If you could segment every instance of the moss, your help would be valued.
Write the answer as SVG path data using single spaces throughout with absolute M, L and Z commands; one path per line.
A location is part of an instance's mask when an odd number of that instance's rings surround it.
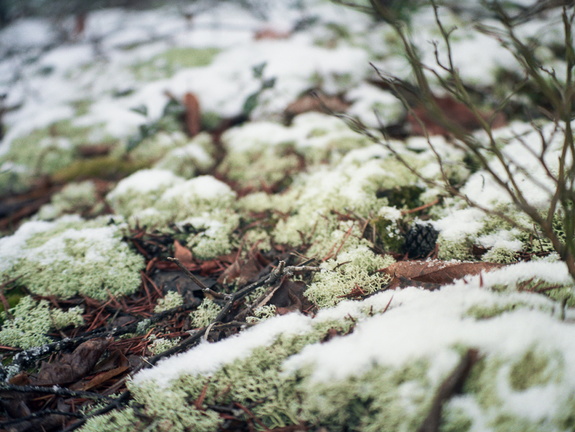
M 413 431 L 420 427 L 434 393 L 433 385 L 427 377 L 428 362 L 421 360 L 417 360 L 398 368 L 383 366 L 374 366 L 364 373 L 344 379 L 328 381 L 318 381 L 303 379 L 301 386 L 302 396 L 302 417 L 312 424 L 324 427 L 333 432 L 352 430 L 371 432 Z
M 151 59 L 142 63 L 136 64 L 132 67 L 137 79 L 147 81 L 157 79 L 162 79 L 173 74 L 182 68 L 199 67 L 209 65 L 220 51 L 218 48 L 201 48 L 175 47 L 155 56 Z
M 385 207 L 378 212 L 379 216 L 370 220 L 370 224 L 376 235 L 377 241 L 377 245 L 389 251 L 400 252 L 404 243 L 404 237 L 401 232 L 399 224 L 399 219 L 401 215 L 397 209 Z M 391 209 L 392 213 L 388 213 Z
M 524 353 L 520 359 L 513 363 L 509 376 L 509 382 L 512 389 L 516 391 L 523 391 L 535 386 L 544 385 L 562 380 L 564 367 L 561 355 L 549 353 L 543 353 L 539 350 L 535 349 L 530 349 Z
M 96 178 L 113 180 L 129 175 L 148 166 L 149 162 L 145 161 L 135 161 L 119 159 L 112 156 L 104 156 L 88 159 L 84 159 L 76 160 L 55 171 L 51 177 L 54 182 L 59 183 L 65 183 L 90 178 Z
M 3 317 L 5 321 L 0 332 L 0 344 L 12 347 L 27 349 L 45 344 L 51 342 L 51 339 L 46 335 L 54 328 L 60 329 L 71 325 L 77 326 L 83 324 L 82 314 L 82 308 L 73 308 L 66 312 L 57 309 L 51 310 L 47 300 L 36 301 L 29 296 L 26 296 L 20 299 L 20 302 L 9 311 L 13 318 L 7 320 L 4 312 Z
M 162 158 L 155 163 L 154 168 L 170 170 L 175 174 L 184 178 L 191 178 L 199 173 L 208 171 L 214 166 L 215 162 L 214 156 L 215 152 L 215 147 L 210 135 L 206 133 L 201 133 L 183 146 L 168 151 Z
M 136 416 L 135 411 L 129 407 L 122 410 L 118 410 L 102 416 L 90 417 L 82 428 L 78 430 L 85 432 L 117 432 L 133 430 L 142 430 L 139 428 L 143 425 L 143 421 Z
M 187 244 L 195 256 L 203 260 L 212 259 L 230 253 L 236 245 L 236 240 L 233 234 L 239 223 L 239 215 L 233 212 L 223 210 L 202 214 L 196 217 L 189 218 L 181 223 L 193 228 L 193 233 L 187 238 Z
M 488 306 L 476 304 L 471 307 L 465 312 L 464 316 L 471 317 L 477 319 L 489 319 L 500 315 L 507 312 L 512 311 L 520 307 L 524 307 L 528 305 L 512 302 L 505 304 L 496 304 Z
M 209 325 L 217 316 L 221 310 L 221 307 L 213 301 L 211 299 L 205 298 L 197 309 L 190 314 L 191 322 L 192 326 L 198 328 L 205 327 Z
M 159 354 L 175 346 L 179 343 L 181 339 L 179 338 L 165 339 L 167 338 L 150 338 L 151 342 L 148 346 L 149 351 L 154 355 Z
M 307 298 L 319 307 L 327 307 L 332 306 L 345 299 L 347 295 L 357 290 L 364 295 L 373 293 L 382 288 L 391 279 L 376 271 L 392 264 L 393 259 L 375 254 L 365 246 L 358 246 L 357 248 L 340 254 L 337 258 L 331 259 L 321 264 L 322 270 L 315 275 L 311 284 L 305 292 Z
M 459 240 L 447 240 L 440 234 L 438 239 L 439 251 L 438 255 L 439 259 L 448 261 L 451 260 L 458 260 L 462 261 L 473 260 L 474 258 L 472 250 L 472 245 L 471 241 L 467 239 Z
M 441 432 L 467 432 L 471 431 L 473 426 L 474 422 L 473 418 L 468 415 L 462 408 L 455 407 L 451 404 L 447 404 L 444 409 L 444 412 L 442 416 Z
M 65 214 L 86 213 L 93 209 L 98 199 L 96 192 L 96 186 L 91 180 L 78 183 L 69 183 L 59 192 L 53 195 L 50 204 L 43 206 L 37 214 L 38 219 L 52 220 Z
M 158 299 L 156 307 L 154 309 L 154 313 L 159 313 L 182 305 L 184 301 L 182 295 L 175 291 L 170 291 L 162 298 Z
M 276 316 L 277 311 L 275 305 L 266 305 L 256 308 L 253 313 L 253 316 L 247 318 L 247 322 L 254 324 L 265 320 L 272 317 Z
M 160 130 L 160 131 L 145 138 L 133 149 L 130 152 L 130 156 L 131 160 L 149 164 L 157 161 L 172 150 L 185 146 L 189 141 L 188 137 L 181 131 L 176 131 Z
M 482 256 L 482 261 L 489 262 L 507 264 L 513 263 L 518 261 L 518 253 L 517 251 L 501 247 L 494 247 Z
M 44 230 L 26 239 L 20 252 L 20 257 L 2 273 L 9 272 L 14 276 L 20 276 L 18 283 L 24 285 L 33 293 L 46 296 L 55 295 L 66 299 L 78 294 L 98 299 L 104 299 L 110 296 L 121 296 L 135 292 L 140 284 L 139 270 L 144 266 L 144 258 L 131 251 L 127 244 L 122 241 L 122 233 L 120 227 L 108 224 L 109 218 L 102 218 L 89 222 L 76 218 L 64 218 L 47 224 Z M 20 230 L 26 232 L 28 227 L 24 225 L 13 236 L 20 236 Z M 0 242 L 17 241 L 11 237 L 0 240 Z
M 116 188 L 107 195 L 106 199 L 115 212 L 127 218 L 133 215 L 140 215 L 142 211 L 154 206 L 166 190 L 175 185 L 182 183 L 183 179 L 166 170 L 140 170 L 122 180 L 117 184 Z
M 39 176 L 46 175 L 53 175 L 63 170 L 79 158 L 78 147 L 93 144 L 101 144 L 103 140 L 111 140 L 112 146 L 117 140 L 107 137 L 98 132 L 97 126 L 76 126 L 72 120 L 64 119 L 53 123 L 45 127 L 34 130 L 27 135 L 15 138 L 10 144 L 9 148 L 0 158 L 0 166 L 11 167 L 0 174 L 0 192 L 12 191 L 16 192 L 24 190 L 31 186 L 33 180 Z

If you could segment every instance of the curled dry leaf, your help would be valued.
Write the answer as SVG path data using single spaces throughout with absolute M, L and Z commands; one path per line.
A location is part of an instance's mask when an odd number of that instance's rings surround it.
M 442 285 L 449 284 L 458 279 L 471 275 L 476 275 L 484 271 L 490 271 L 504 266 L 503 264 L 482 262 L 448 262 L 435 260 L 437 261 L 404 261 L 395 263 L 380 271 L 392 277 L 391 288 L 403 287 L 408 286 L 410 281 L 415 282 L 413 285 L 422 287 L 428 289 L 435 289 Z M 421 284 L 433 284 L 428 286 Z
M 55 385 L 71 383 L 83 377 L 92 370 L 110 343 L 110 339 L 100 338 L 95 338 L 87 341 L 81 344 L 71 353 L 66 353 L 59 356 L 53 361 L 43 363 L 36 379 L 31 382 L 32 385 Z

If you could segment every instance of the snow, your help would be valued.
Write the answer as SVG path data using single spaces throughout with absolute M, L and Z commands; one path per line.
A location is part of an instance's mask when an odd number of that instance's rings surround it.
M 322 202 L 329 202 L 332 193 L 349 206 L 358 208 L 379 190 L 385 179 L 395 179 L 403 187 L 401 175 L 380 165 L 391 153 L 384 146 L 368 143 L 357 149 L 337 153 L 338 140 L 362 138 L 341 119 L 316 113 L 298 115 L 289 126 L 278 121 L 287 105 L 309 90 L 319 88 L 327 94 L 340 94 L 351 106 L 347 114 L 374 128 L 381 122 L 389 126 L 401 120 L 405 110 L 392 94 L 366 82 L 374 76 L 370 61 L 387 73 L 407 74 L 406 59 L 397 57 L 393 39 L 381 44 L 380 35 L 389 35 L 389 28 L 371 22 L 368 17 L 328 2 L 268 2 L 256 15 L 235 4 L 209 1 L 151 11 L 100 10 L 89 14 L 84 34 L 56 47 L 57 35 L 50 21 L 24 18 L 0 31 L 0 88 L 6 94 L 5 135 L 0 146 L 0 156 L 8 154 L 15 139 L 63 119 L 73 119 L 73 125 L 93 127 L 90 137 L 109 136 L 119 141 L 119 148 L 142 127 L 161 118 L 170 96 L 179 100 L 189 91 L 198 98 L 202 111 L 224 119 L 241 115 L 247 98 L 259 92 L 263 80 L 276 79 L 273 88 L 262 90 L 250 122 L 227 130 L 220 140 L 229 155 L 272 153 L 289 143 L 304 159 L 315 150 L 326 150 L 326 157 L 291 181 L 311 185 L 296 196 L 294 207 L 311 207 L 314 216 L 329 217 Z M 326 342 L 311 344 L 282 363 L 285 374 L 309 370 L 315 382 L 332 382 L 363 374 L 375 365 L 399 367 L 421 357 L 431 361 L 426 373 L 435 384 L 454 368 L 460 358 L 454 346 L 474 346 L 483 355 L 512 359 L 521 356 L 529 346 L 562 356 L 566 372 L 563 382 L 552 382 L 519 392 L 509 385 L 510 368 L 501 367 L 497 390 L 508 411 L 535 421 L 554 416 L 554 408 L 575 385 L 575 361 L 573 311 L 566 309 L 568 320 L 559 320 L 559 303 L 541 295 L 514 290 L 519 283 L 533 280 L 572 288 L 573 282 L 565 264 L 552 255 L 544 259 L 520 263 L 459 281 L 432 292 L 413 287 L 379 293 L 360 302 L 345 301 L 310 318 L 295 313 L 272 318 L 223 341 L 202 344 L 133 376 L 135 386 L 150 380 L 165 388 L 182 374 L 211 375 L 224 365 L 249 356 L 254 348 L 271 345 L 279 335 L 298 335 L 313 331 L 313 324 L 354 317 L 359 320 L 352 333 Z M 543 210 L 549 203 L 562 142 L 561 132 L 545 124 L 540 129 L 550 146 L 544 149 L 539 135 L 527 123 L 513 123 L 493 133 L 509 163 L 502 164 L 492 157 L 489 167 L 506 182 L 512 178 L 529 203 Z M 106 198 L 112 202 L 157 193 L 153 201 L 170 203 L 205 201 L 214 207 L 221 199 L 235 213 L 236 192 L 218 176 L 202 175 L 187 180 L 172 173 L 167 169 L 142 169 L 118 182 Z M 21 256 L 45 265 L 68 258 L 63 250 L 69 245 L 100 244 L 85 253 L 87 261 L 100 261 L 117 228 L 107 227 L 65 231 L 34 250 L 35 256 L 28 256 L 24 247 L 30 237 L 54 228 L 53 222 L 28 221 L 14 234 L 0 239 L 0 272 L 7 272 Z M 499 42 L 446 12 L 444 24 L 459 26 L 453 34 L 453 55 L 463 78 L 484 87 L 494 84 L 496 70 L 518 71 L 517 61 Z M 517 252 L 525 247 L 516 229 L 502 229 L 483 233 L 486 213 L 454 200 L 430 221 L 445 240 L 459 244 L 474 235 L 478 246 Z M 220 48 L 209 64 L 178 69 L 160 79 L 139 79 L 133 68 L 172 48 Z M 460 192 L 487 209 L 503 208 L 512 202 L 507 194 L 483 169 L 468 177 Z M 424 175 L 437 175 L 426 139 L 416 137 L 388 143 L 394 150 L 419 150 Z M 549 42 L 559 42 L 558 16 L 550 14 L 551 21 L 535 21 L 519 28 L 521 37 L 536 35 Z M 229 228 L 209 212 L 190 213 L 176 222 L 206 228 L 205 235 L 214 237 Z M 430 12 L 416 12 L 417 30 L 412 39 L 424 48 L 440 38 Z M 453 399 L 453 406 L 464 406 L 467 413 L 475 412 L 473 430 L 489 430 L 475 399 L 463 396 Z M 463 152 L 454 149 L 444 137 L 431 137 L 435 150 L 458 168 Z M 480 320 L 466 314 L 471 307 L 500 307 L 517 303 L 529 305 Z M 401 222 L 402 209 L 379 204 L 365 218 L 378 217 Z M 202 147 L 190 145 L 173 150 L 173 155 L 189 155 L 208 165 L 212 157 Z M 288 34 L 285 38 L 256 40 L 254 33 L 265 28 Z M 562 64 L 545 48 L 535 54 L 560 72 Z M 67 136 L 38 139 L 38 149 L 46 143 L 73 146 Z M 304 19 L 317 17 L 322 24 L 293 31 Z M 2 161 L 2 170 L 25 171 L 16 162 Z M 416 388 L 408 382 L 400 391 L 407 401 Z M 137 217 L 152 216 L 159 211 L 146 204 Z M 424 59 L 429 66 L 437 63 L 430 48 Z M 337 27 L 351 34 L 347 37 L 333 37 Z M 88 101 L 86 112 L 80 113 L 75 104 Z M 254 67 L 264 65 L 261 79 L 254 75 Z M 387 311 L 369 316 L 364 312 L 370 308 L 380 312 L 390 305 Z M 548 163 L 548 172 L 541 168 L 541 159 Z M 132 111 L 143 106 L 147 115 Z M 151 66 L 160 69 L 166 65 L 158 62 Z M 489 139 L 477 132 L 478 141 Z M 294 213 L 300 210 L 282 203 Z M 184 8 L 194 16 L 185 18 Z
M 311 319 L 298 314 L 290 314 L 286 316 L 268 319 L 265 325 L 259 325 L 243 332 L 238 336 L 232 336 L 217 344 L 203 343 L 188 352 L 174 356 L 160 362 L 156 367 L 144 370 L 133 376 L 133 382 L 137 384 L 147 380 L 153 380 L 160 386 L 168 386 L 172 380 L 183 374 L 208 374 L 214 372 L 222 366 L 248 356 L 255 347 L 262 346 L 270 343 L 280 334 L 295 334 L 309 331 Z

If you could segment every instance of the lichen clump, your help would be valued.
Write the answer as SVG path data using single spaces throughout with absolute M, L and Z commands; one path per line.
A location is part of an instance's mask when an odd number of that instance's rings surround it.
M 34 294 L 49 296 L 56 296 L 66 299 L 79 294 L 101 300 L 114 296 L 122 296 L 135 292 L 140 284 L 139 272 L 144 266 L 144 258 L 135 253 L 123 239 L 122 224 L 117 224 L 107 218 L 100 218 L 90 221 L 85 221 L 78 217 L 68 216 L 52 222 L 26 222 L 11 236 L 0 239 L 0 256 L 2 260 L 0 267 L 0 275 L 4 277 L 19 277 L 18 283 L 24 285 Z
M 8 315 L 6 312 L 2 312 L 2 317 L 5 321 L 0 332 L 0 344 L 25 349 L 43 345 L 51 341 L 47 334 L 53 329 L 61 329 L 68 326 L 78 326 L 84 323 L 82 316 L 83 309 L 79 307 L 70 308 L 67 312 L 59 309 L 50 308 L 48 300 L 34 301 L 31 296 L 26 296 L 21 299 L 17 305 L 9 310 L 12 319 L 7 319 Z

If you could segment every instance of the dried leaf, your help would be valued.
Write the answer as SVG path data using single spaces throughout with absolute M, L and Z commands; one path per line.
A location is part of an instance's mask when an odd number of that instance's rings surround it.
M 186 130 L 189 136 L 192 137 L 198 134 L 201 130 L 201 116 L 200 105 L 198 100 L 196 96 L 192 93 L 189 92 L 184 95 L 185 116 L 185 120 Z
M 267 28 L 258 31 L 255 33 L 254 38 L 256 40 L 262 40 L 269 39 L 273 40 L 286 39 L 290 36 L 290 32 L 280 31 L 272 29 Z
M 322 112 L 344 112 L 348 109 L 349 105 L 338 96 L 329 96 L 317 92 L 313 95 L 309 94 L 302 96 L 295 101 L 288 105 L 284 112 L 285 116 L 290 119 L 300 114 L 313 111 Z
M 191 251 L 180 243 L 177 239 L 174 242 L 174 254 L 175 258 L 179 260 L 184 265 L 193 263 L 193 255 Z
M 489 121 L 491 114 L 486 112 L 480 113 L 481 119 L 478 119 L 471 109 L 462 103 L 449 96 L 443 97 L 434 97 L 435 102 L 445 117 L 466 131 L 472 131 L 478 129 L 481 125 L 480 120 L 484 120 Z M 410 127 L 412 135 L 425 135 L 426 130 L 430 135 L 449 135 L 449 130 L 422 105 L 416 105 L 407 116 L 407 122 Z M 502 114 L 498 114 L 492 121 L 492 128 L 503 127 L 507 122 Z
M 84 376 L 91 371 L 106 349 L 111 340 L 100 338 L 89 340 L 81 344 L 71 353 L 63 354 L 50 363 L 44 361 L 41 367 L 36 380 L 31 383 L 34 385 L 48 385 L 67 384 L 76 381 Z
M 246 260 L 239 258 L 226 268 L 226 269 L 218 279 L 219 283 L 228 284 L 232 282 L 236 282 L 240 286 L 244 285 L 250 281 L 257 279 L 263 267 L 255 256 L 250 256 L 249 260 Z
M 130 369 L 130 366 L 121 366 L 116 368 L 99 374 L 86 383 L 81 386 L 81 390 L 86 391 L 99 386 L 104 383 L 110 379 L 115 377 L 121 374 Z
M 409 283 L 409 281 L 424 283 L 435 284 L 428 287 L 422 286 L 427 289 L 435 289 L 439 286 L 452 283 L 454 281 L 469 275 L 476 275 L 483 271 L 490 271 L 504 266 L 503 264 L 480 262 L 456 262 L 434 261 L 402 261 L 393 264 L 381 271 L 393 277 L 391 285 L 395 287 L 402 287 L 414 285 Z

